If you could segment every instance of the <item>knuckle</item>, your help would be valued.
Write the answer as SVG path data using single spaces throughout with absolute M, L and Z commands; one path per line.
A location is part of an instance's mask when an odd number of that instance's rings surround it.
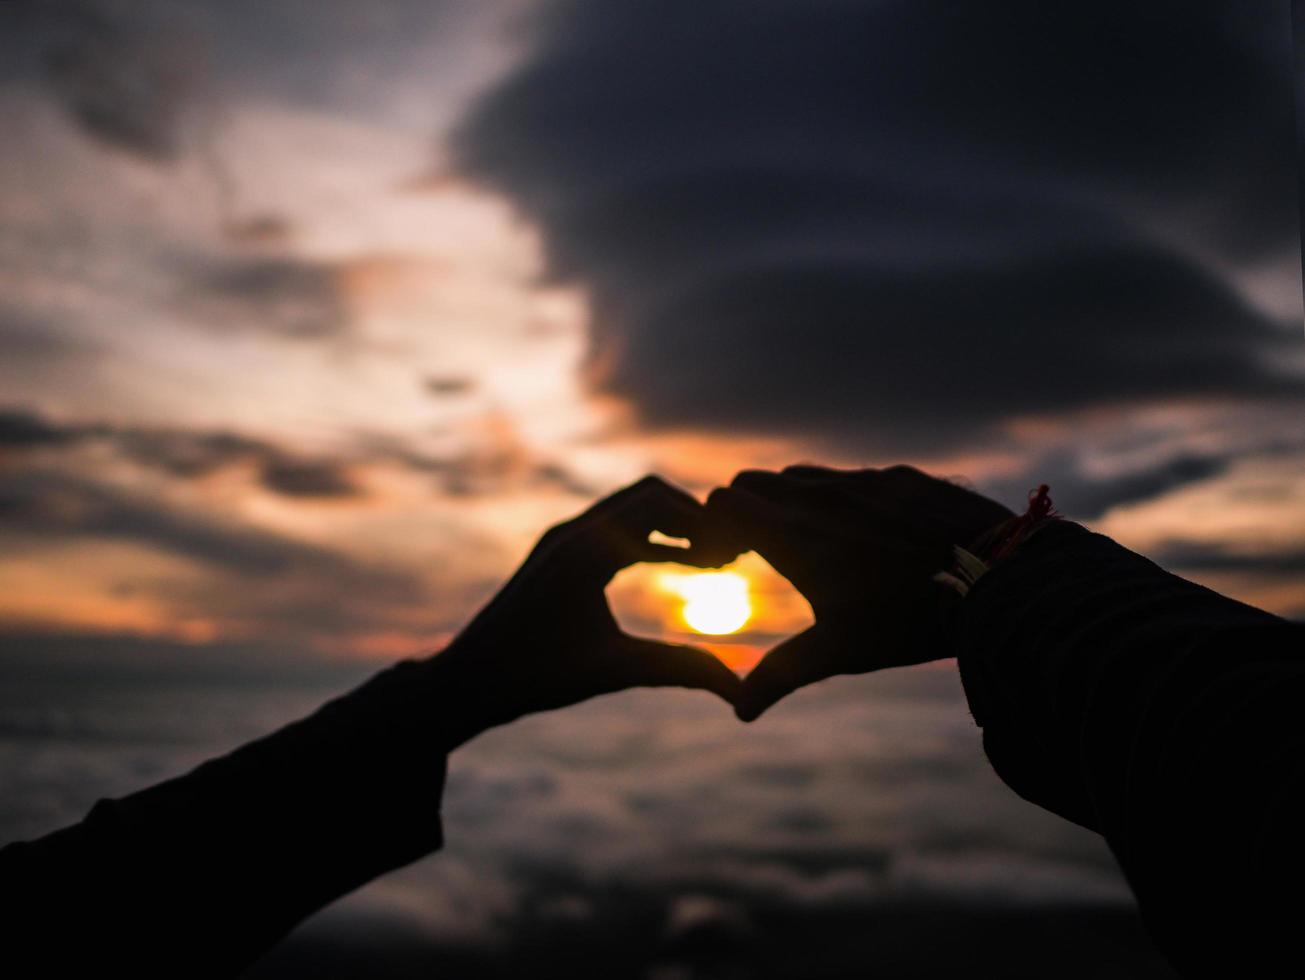
M 573 532 L 577 526 L 576 519 L 560 523 L 549 528 L 539 537 L 530 553 L 530 558 L 537 560 L 547 555 L 554 554 Z
M 802 462 L 785 467 L 781 472 L 781 475 L 792 477 L 828 475 L 834 473 L 829 468 L 810 463 Z
M 705 506 L 709 509 L 718 509 L 728 505 L 732 495 L 732 490 L 728 487 L 717 487 L 710 491 L 707 497 Z
M 641 497 L 651 489 L 660 486 L 665 486 L 665 482 L 659 477 L 654 474 L 647 474 L 639 479 L 617 490 L 599 504 L 622 506 L 632 498 Z
M 734 478 L 731 484 L 732 487 L 740 487 L 762 481 L 774 475 L 768 471 L 757 469 L 746 469 L 739 472 Z
M 574 526 L 574 520 L 569 520 L 554 525 L 546 530 L 540 538 L 540 544 L 549 544 L 554 543 L 567 534 L 570 529 Z
M 924 475 L 918 468 L 907 464 L 897 464 L 882 471 L 884 476 L 899 479 L 910 479 L 917 478 Z

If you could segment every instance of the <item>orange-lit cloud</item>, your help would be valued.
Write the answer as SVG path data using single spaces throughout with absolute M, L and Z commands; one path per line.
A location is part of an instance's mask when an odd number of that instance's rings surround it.
M 691 644 L 710 650 L 736 670 L 748 671 L 770 645 L 811 625 L 814 619 L 808 602 L 758 554 L 750 551 L 717 571 L 732 574 L 746 584 L 749 611 L 744 625 L 726 636 L 706 635 L 686 621 L 686 604 L 693 599 L 693 589 L 685 589 L 675 575 L 689 582 L 702 573 L 695 569 L 657 564 L 640 564 L 620 572 L 608 587 L 609 601 L 619 624 L 633 635 L 647 636 L 670 642 Z

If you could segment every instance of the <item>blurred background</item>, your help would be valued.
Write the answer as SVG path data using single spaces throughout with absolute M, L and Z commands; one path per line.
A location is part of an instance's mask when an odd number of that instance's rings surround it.
M 1286 616 L 1305 617 L 1305 380 L 1288 4 L 883 0 L 622 0 L 10 0 L 0 3 L 0 810 L 0 841 L 34 836 L 294 718 L 395 659 L 436 649 L 493 593 L 545 527 L 650 470 L 703 494 L 744 466 L 913 464 L 972 483 L 1016 508 L 1031 485 L 1048 482 L 1059 509 L 1186 576 Z M 706 694 L 630 692 L 488 734 L 454 757 L 446 801 L 446 851 L 354 894 L 303 926 L 255 975 L 480 976 L 565 973 L 649 977 L 996 975 L 1166 977 L 1099 840 L 1020 801 L 989 772 L 951 664 L 833 682 L 799 693 L 746 730 Z M 752 559 L 739 568 L 751 602 L 717 650 L 740 669 L 809 614 L 778 576 Z M 623 622 L 643 633 L 691 635 L 683 584 L 641 567 L 612 586 Z

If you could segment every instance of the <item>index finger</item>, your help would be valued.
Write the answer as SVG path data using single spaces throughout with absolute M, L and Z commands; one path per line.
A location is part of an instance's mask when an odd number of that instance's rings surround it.
M 775 536 L 787 524 L 784 506 L 739 485 L 735 486 L 714 489 L 709 496 L 704 512 L 706 531 L 705 549 L 717 557 L 727 554 L 733 556 L 754 549 L 765 556 Z
M 704 506 L 685 491 L 657 477 L 648 477 L 600 502 L 583 517 L 605 540 L 606 546 L 603 550 L 604 572 L 612 576 L 622 567 L 642 561 L 662 562 L 667 561 L 698 565 L 707 565 L 695 547 L 684 548 L 651 542 L 648 537 L 655 531 L 696 542 L 702 537 L 705 515 Z

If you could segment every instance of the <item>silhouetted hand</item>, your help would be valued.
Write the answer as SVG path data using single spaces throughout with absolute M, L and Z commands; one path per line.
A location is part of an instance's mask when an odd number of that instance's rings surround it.
M 780 472 L 742 471 L 728 487 L 712 491 L 706 506 L 710 536 L 701 546 L 719 563 L 745 550 L 757 550 L 807 598 L 816 617 L 814 626 L 774 647 L 746 679 L 735 707 L 740 719 L 752 720 L 796 688 L 833 676 L 917 663 L 945 656 L 932 640 L 945 592 L 930 576 L 951 564 L 951 545 L 967 545 L 979 535 L 1013 515 L 1007 508 L 971 491 L 905 466 L 881 470 L 842 471 L 797 465 Z
M 525 714 L 566 706 L 599 695 L 638 686 L 674 686 L 710 690 L 733 704 L 742 682 L 712 654 L 695 648 L 633 637 L 619 630 L 603 591 L 616 572 L 632 563 L 668 561 L 704 565 L 696 551 L 648 542 L 651 531 L 693 540 L 701 537 L 705 510 L 696 499 L 656 477 L 649 477 L 608 497 L 574 519 L 553 527 L 544 535 L 518 571 L 445 651 L 436 657 L 444 677 L 457 679 L 456 689 L 467 692 L 463 713 L 475 719 L 454 737 L 460 741 L 493 724 L 501 724 Z

